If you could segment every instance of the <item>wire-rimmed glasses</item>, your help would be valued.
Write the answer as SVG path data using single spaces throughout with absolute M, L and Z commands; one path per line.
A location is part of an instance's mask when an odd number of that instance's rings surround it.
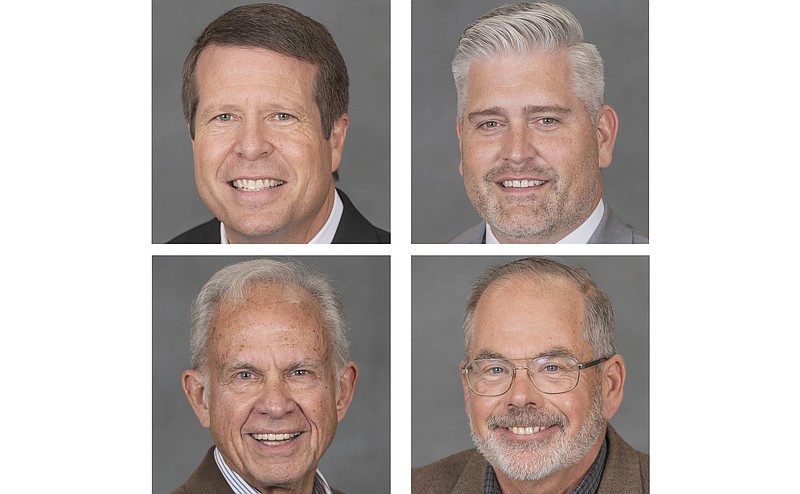
M 540 391 L 547 394 L 559 394 L 569 392 L 577 386 L 580 378 L 580 371 L 589 368 L 606 361 L 609 357 L 600 358 L 586 363 L 579 363 L 571 357 L 559 356 L 546 356 L 532 359 L 501 359 L 497 358 L 481 359 L 474 359 L 467 363 L 462 370 L 465 375 L 470 389 L 477 394 L 483 396 L 501 396 L 511 388 L 517 370 L 525 369 L 534 386 Z M 524 366 L 515 366 L 509 360 L 525 360 L 529 363 Z

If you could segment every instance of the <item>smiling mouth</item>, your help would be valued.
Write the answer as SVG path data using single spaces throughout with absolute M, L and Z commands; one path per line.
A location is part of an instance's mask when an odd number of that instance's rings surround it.
M 537 433 L 552 426 L 534 426 L 532 427 L 509 427 L 508 430 L 516 435 L 531 435 Z
M 532 187 L 541 186 L 547 182 L 543 180 L 506 180 L 500 183 L 505 188 L 528 188 Z
M 274 188 L 283 185 L 285 182 L 279 180 L 265 179 L 254 180 L 244 179 L 238 179 L 230 182 L 230 185 L 236 189 L 241 191 L 252 192 L 262 191 L 261 190 Z
M 264 434 L 251 434 L 252 437 L 263 444 L 270 445 L 278 445 L 287 443 L 298 437 L 302 433 L 298 433 Z

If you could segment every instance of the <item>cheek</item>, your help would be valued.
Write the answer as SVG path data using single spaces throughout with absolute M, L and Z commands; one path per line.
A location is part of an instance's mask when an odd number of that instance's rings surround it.
M 227 140 L 219 137 L 210 138 L 205 136 L 204 138 L 195 140 L 192 145 L 196 170 L 206 174 L 210 174 L 216 171 L 224 160 L 229 146 Z
M 487 420 L 493 413 L 497 407 L 497 403 L 489 399 L 485 399 L 472 397 L 467 403 L 467 411 L 472 421 L 473 427 L 479 430 L 485 430 Z
M 571 427 L 573 431 L 577 431 L 583 424 L 587 415 L 588 415 L 591 404 L 590 400 L 587 401 L 582 399 L 565 399 L 553 402 L 553 406 L 560 412 L 568 418 Z
M 494 152 L 495 145 L 490 142 L 479 142 L 471 138 L 464 141 L 463 153 L 465 158 L 468 162 L 470 168 L 481 168 L 488 159 Z
M 327 442 L 335 433 L 338 422 L 335 406 L 335 403 L 312 403 L 308 400 L 298 403 L 300 411 L 314 433 L 315 441 L 322 443 Z
M 247 419 L 252 408 L 251 401 L 248 397 L 241 395 L 231 393 L 227 393 L 216 400 L 212 414 L 224 428 L 231 429 L 237 429 L 241 427 Z

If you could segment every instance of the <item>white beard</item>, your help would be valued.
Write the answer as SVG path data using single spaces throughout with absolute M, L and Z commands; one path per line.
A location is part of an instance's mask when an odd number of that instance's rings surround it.
M 489 432 L 485 438 L 477 436 L 470 416 L 469 419 L 473 442 L 478 450 L 493 467 L 512 479 L 520 481 L 533 481 L 540 480 L 556 472 L 575 465 L 583 459 L 599 437 L 604 426 L 602 399 L 598 389 L 592 399 L 592 407 L 586 421 L 574 439 L 570 439 L 567 433 L 569 422 L 566 416 L 557 411 L 550 412 L 539 409 L 520 409 L 518 413 L 489 417 Z M 532 424 L 554 425 L 560 429 L 557 437 L 551 440 L 526 444 L 508 441 L 492 432 L 495 427 L 509 427 L 513 425 L 527 426 Z

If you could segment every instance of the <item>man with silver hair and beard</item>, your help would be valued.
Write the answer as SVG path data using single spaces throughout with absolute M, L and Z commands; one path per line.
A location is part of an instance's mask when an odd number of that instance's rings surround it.
M 628 494 L 649 493 L 649 456 L 630 447 L 608 423 L 621 404 L 626 374 L 624 359 L 616 353 L 614 316 L 610 300 L 585 271 L 546 258 L 525 258 L 491 268 L 473 282 L 464 313 L 465 358 L 460 365 L 467 414 L 475 448 L 461 452 L 412 471 L 412 493 L 517 493 Z
M 617 112 L 604 102 L 604 64 L 596 46 L 585 42 L 581 25 L 571 12 L 564 7 L 546 2 L 535 2 L 498 7 L 475 21 L 462 34 L 451 65 L 458 98 L 456 125 L 461 154 L 459 167 L 470 202 L 484 221 L 455 238 L 451 243 L 566 243 L 575 244 L 598 243 L 628 244 L 648 243 L 648 239 L 618 217 L 603 200 L 603 178 L 600 171 L 610 166 L 618 128 Z

